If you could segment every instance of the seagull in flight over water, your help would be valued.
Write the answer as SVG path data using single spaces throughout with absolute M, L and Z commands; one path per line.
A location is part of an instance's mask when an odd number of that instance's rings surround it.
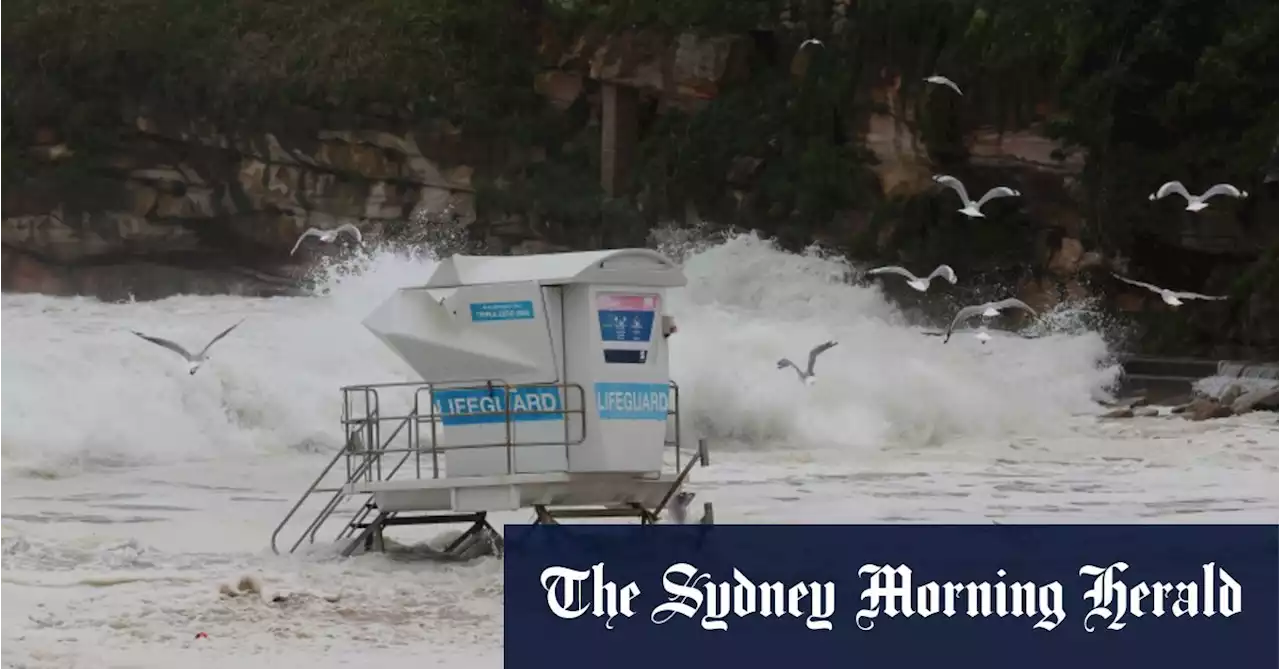
M 325 243 L 331 243 L 335 241 L 340 233 L 347 232 L 353 235 L 358 243 L 362 243 L 362 236 L 359 229 L 351 223 L 347 223 L 330 230 L 321 230 L 317 228 L 310 228 L 301 234 L 298 238 L 290 254 L 294 255 L 304 239 L 310 236 L 316 237 L 321 241 Z
M 1001 311 L 1008 308 L 1016 308 L 1026 311 L 1034 316 L 1038 316 L 1037 312 L 1022 301 L 1015 298 L 1007 298 L 1003 300 L 977 305 L 967 306 L 959 310 L 945 333 L 944 344 L 949 340 L 955 327 L 960 324 L 978 315 L 988 318 L 998 316 Z M 984 331 L 979 332 L 978 338 L 984 344 L 992 337 Z
M 1187 200 L 1186 211 L 1198 212 L 1207 208 L 1209 199 L 1217 195 L 1225 195 L 1236 198 L 1248 198 L 1248 193 L 1240 190 L 1232 185 L 1224 183 L 1214 185 L 1199 196 L 1190 195 L 1184 186 L 1180 181 L 1171 181 L 1164 184 L 1154 193 L 1149 196 L 1149 200 L 1153 201 L 1161 199 L 1171 194 L 1179 194 Z
M 1226 300 L 1227 296 L 1213 296 L 1190 292 L 1183 292 L 1173 291 L 1150 284 L 1130 279 L 1114 274 L 1113 276 L 1129 284 L 1144 288 L 1158 294 L 1165 303 L 1171 306 L 1176 307 L 1182 305 L 1184 299 L 1221 300 Z
M 241 320 L 215 336 L 199 353 L 192 354 L 179 344 L 163 338 L 149 336 L 136 331 L 130 331 L 136 336 L 177 353 L 187 360 L 189 368 L 189 374 L 194 375 L 203 363 L 208 360 L 207 353 L 212 346 L 241 324 L 245 319 Z
M 801 381 L 807 385 L 812 385 L 814 381 L 814 368 L 816 359 L 820 354 L 837 345 L 836 341 L 828 341 L 813 348 L 809 353 L 807 369 L 803 371 L 800 368 L 787 358 L 780 359 L 777 363 L 777 369 L 783 369 L 789 366 L 795 370 Z
M 931 178 L 937 183 L 952 189 L 957 192 L 965 206 L 957 211 L 971 218 L 985 217 L 980 210 L 982 206 L 990 200 L 1006 197 L 1021 196 L 1020 192 L 1011 188 L 1002 186 L 993 188 L 988 191 L 976 202 L 970 199 L 964 185 L 956 178 L 946 175 L 938 175 Z
M 945 86 L 955 91 L 959 95 L 963 96 L 960 87 L 947 77 L 940 75 L 932 75 L 924 79 L 926 82 Z
M 907 278 L 907 285 L 920 292 L 926 292 L 934 277 L 941 277 L 954 285 L 957 281 L 956 275 L 950 266 L 943 264 L 934 269 L 927 277 L 921 278 L 917 277 L 906 269 L 898 266 L 888 266 L 876 268 L 868 271 L 867 275 L 886 274 L 896 274 Z

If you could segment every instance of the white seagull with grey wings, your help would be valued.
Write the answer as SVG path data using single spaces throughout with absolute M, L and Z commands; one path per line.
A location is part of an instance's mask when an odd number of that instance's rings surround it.
M 177 353 L 187 360 L 189 374 L 194 375 L 200 367 L 208 358 L 207 354 L 211 347 L 241 324 L 244 319 L 241 320 L 215 336 L 206 346 L 197 353 L 193 354 L 180 345 L 172 341 L 162 338 L 150 336 L 136 331 L 130 331 L 135 335 L 147 341 Z
M 1158 294 L 1166 304 L 1176 307 L 1182 305 L 1184 299 L 1219 300 L 1226 300 L 1227 296 L 1213 296 L 1190 292 L 1184 292 L 1174 291 L 1159 287 L 1151 284 L 1130 279 L 1114 274 L 1113 276 L 1129 284 L 1144 288 Z
M 868 271 L 867 275 L 888 274 L 896 274 L 907 278 L 907 285 L 916 290 L 922 292 L 927 291 L 932 280 L 937 277 L 941 277 L 954 285 L 957 281 L 956 275 L 950 266 L 943 264 L 934 269 L 928 276 L 921 278 L 916 276 L 904 268 L 897 266 L 888 266 L 876 268 Z
M 777 369 L 783 369 L 789 366 L 795 370 L 801 381 L 807 385 L 812 385 L 814 381 L 814 369 L 816 360 L 819 355 L 829 349 L 837 345 L 836 341 L 828 341 L 813 348 L 809 354 L 807 367 L 803 372 L 800 368 L 787 358 L 780 359 L 777 363 Z
M 1007 298 L 1003 300 L 977 305 L 967 306 L 959 310 L 945 333 L 944 344 L 949 340 L 955 327 L 960 324 L 976 316 L 980 315 L 985 318 L 991 318 L 999 315 L 1002 310 L 1010 308 L 1015 308 L 1023 310 L 1035 316 L 1039 316 L 1037 312 L 1022 301 L 1015 298 Z M 983 330 L 976 336 L 984 344 L 992 337 Z
M 938 175 L 931 178 L 937 183 L 954 190 L 960 197 L 965 206 L 957 211 L 971 218 L 986 217 L 980 210 L 985 203 L 998 198 L 1021 196 L 1020 192 L 1009 187 L 1001 186 L 990 189 L 976 202 L 971 200 L 963 184 L 957 179 L 948 175 Z
M 330 230 L 321 230 L 317 228 L 310 228 L 299 236 L 290 254 L 291 255 L 295 254 L 303 240 L 309 237 L 316 237 L 322 242 L 327 243 L 331 243 L 335 241 L 340 233 L 346 232 L 352 234 L 358 243 L 362 243 L 362 236 L 358 228 L 352 224 L 347 223 Z
M 1236 198 L 1248 198 L 1248 193 L 1237 188 L 1230 184 L 1223 183 L 1214 185 L 1198 196 L 1192 196 L 1180 181 L 1171 181 L 1164 184 L 1154 193 L 1149 196 L 1149 200 L 1153 201 L 1161 199 L 1171 194 L 1179 194 L 1187 200 L 1186 211 L 1198 212 L 1208 207 L 1208 199 L 1218 195 L 1225 195 Z

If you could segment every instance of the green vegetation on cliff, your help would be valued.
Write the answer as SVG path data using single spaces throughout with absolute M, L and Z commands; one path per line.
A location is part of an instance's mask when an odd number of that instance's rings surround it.
M 1022 234 L 960 235 L 949 207 L 923 197 L 887 197 L 863 137 L 869 115 L 888 112 L 882 91 L 895 86 L 905 106 L 891 112 L 923 140 L 934 169 L 966 178 L 975 173 L 965 141 L 978 128 L 1015 129 L 1034 124 L 1087 157 L 1071 196 L 1085 246 L 1130 259 L 1150 280 L 1237 294 L 1236 329 L 1276 318 L 1274 188 L 1261 179 L 1277 141 L 1277 4 L 1269 0 L 1054 0 L 1039 3 L 1022 0 L 614 0 L 366 0 L 14 0 L 3 16 L 3 131 L 6 177 L 29 166 L 20 151 L 50 130 L 76 149 L 79 169 L 92 171 L 95 148 L 112 145 L 130 108 L 206 122 L 234 131 L 306 129 L 306 117 L 351 118 L 401 128 L 445 118 L 468 137 L 488 138 L 505 148 L 504 157 L 478 175 L 481 214 L 514 213 L 544 222 L 571 244 L 628 243 L 658 220 L 682 217 L 688 203 L 710 219 L 763 229 L 796 247 L 817 239 L 840 248 L 926 262 L 963 246 L 1011 272 L 1023 271 L 1037 250 L 1036 230 L 1056 224 L 1022 217 L 1002 223 Z M 599 186 L 599 141 L 583 97 L 566 111 L 552 111 L 532 86 L 538 72 L 565 66 L 559 53 L 584 35 L 641 33 L 671 37 L 683 33 L 743 36 L 751 46 L 746 74 L 695 111 L 646 107 L 631 184 L 617 200 L 606 197 Z M 1233 182 L 1255 196 L 1213 211 L 1214 220 L 1242 228 L 1257 247 L 1204 257 L 1168 251 L 1179 246 L 1176 207 L 1148 203 L 1146 195 L 1166 179 L 1182 179 L 1192 191 L 1220 182 Z M 921 81 L 932 72 L 944 72 L 965 87 L 963 99 L 939 93 Z M 1213 331 L 1166 336 L 1180 347 Z M 812 36 L 825 44 L 797 57 L 798 44 Z M 892 225 L 888 248 L 877 233 Z M 629 223 L 601 227 L 601 219 Z
M 30 129 L 33 124 L 53 121 L 68 131 L 99 113 L 118 119 L 120 103 L 151 103 L 176 113 L 236 124 L 269 120 L 275 112 L 301 107 L 464 119 L 472 124 L 496 121 L 529 109 L 536 101 L 528 80 L 534 64 L 527 56 L 537 47 L 536 18 L 520 13 L 518 3 L 481 0 L 471 2 L 372 0 L 352 3 L 336 0 L 19 0 L 10 3 L 3 22 L 5 129 Z M 65 119 L 70 111 L 81 118 Z
M 309 108 L 410 119 L 446 118 L 470 134 L 499 134 L 505 141 L 548 144 L 545 109 L 531 86 L 547 31 L 570 35 L 592 26 L 665 32 L 768 33 L 768 48 L 756 50 L 748 81 L 695 115 L 666 114 L 642 139 L 641 152 L 654 169 L 640 174 L 635 189 L 665 193 L 669 202 L 723 196 L 723 180 L 737 156 L 768 156 L 763 197 L 777 222 L 828 220 L 838 209 L 867 206 L 870 184 L 845 178 L 871 159 L 857 147 L 856 125 L 876 104 L 866 96 L 892 72 L 917 108 L 911 113 L 941 168 L 964 162 L 963 133 L 983 124 L 1014 128 L 1035 120 L 1049 121 L 1056 135 L 1088 150 L 1091 218 L 1100 237 L 1128 233 L 1133 211 L 1158 177 L 1252 181 L 1275 144 L 1277 6 L 1263 0 L 1220 3 L 1203 0 L 1061 0 L 1041 4 L 1012 0 L 888 0 L 840 1 L 586 0 L 371 0 L 355 3 L 334 0 L 14 0 L 5 15 L 3 31 L 4 144 L 29 142 L 38 128 L 53 126 L 72 141 L 88 142 L 120 118 L 122 106 L 147 104 L 173 114 L 239 126 L 287 124 L 289 109 Z M 963 106 L 944 96 L 924 96 L 923 75 L 942 70 L 966 85 Z M 792 48 L 811 35 L 826 43 L 799 83 L 790 73 Z

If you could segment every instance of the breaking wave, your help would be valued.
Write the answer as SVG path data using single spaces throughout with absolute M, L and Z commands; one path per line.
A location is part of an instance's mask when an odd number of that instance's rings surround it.
M 431 255 L 383 249 L 316 268 L 317 297 L 264 298 L 181 296 L 145 303 L 106 303 L 91 299 L 24 295 L 3 295 L 3 454 L 6 470 L 54 477 L 81 468 L 333 448 L 339 443 L 340 385 L 410 379 L 412 372 L 360 325 L 361 319 L 396 288 L 422 282 L 432 271 Z M 671 375 L 680 384 L 684 428 L 739 448 L 872 448 L 1053 431 L 1073 414 L 1089 410 L 1093 394 L 1116 379 L 1103 336 L 1091 329 L 1053 324 L 1037 338 L 1000 337 L 984 346 L 965 336 L 946 344 L 906 318 L 878 288 L 848 283 L 857 270 L 845 260 L 818 252 L 788 253 L 753 235 L 667 240 L 663 250 L 684 260 L 689 284 L 668 297 L 680 331 L 671 338 Z M 170 353 L 134 338 L 133 329 L 197 346 L 240 317 L 246 322 L 213 350 L 211 360 L 195 377 Z M 840 342 L 819 360 L 817 384 L 804 388 L 790 371 L 775 368 L 780 356 L 802 361 L 812 345 L 830 339 Z

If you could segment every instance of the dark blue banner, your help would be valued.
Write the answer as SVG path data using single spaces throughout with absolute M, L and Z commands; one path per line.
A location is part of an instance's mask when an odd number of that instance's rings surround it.
M 1277 639 L 1280 632 L 1277 525 L 1036 526 L 1009 525 L 947 526 L 508 525 L 505 529 L 505 668 L 566 667 L 743 669 L 747 667 L 1044 668 L 1280 667 Z
M 653 311 L 637 311 L 599 310 L 598 317 L 602 342 L 646 342 L 650 340 L 655 315 Z

